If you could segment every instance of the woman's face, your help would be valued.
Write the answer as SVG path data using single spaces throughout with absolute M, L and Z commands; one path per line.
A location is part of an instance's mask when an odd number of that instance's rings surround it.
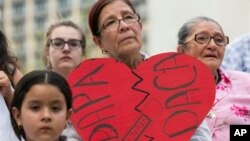
M 185 45 L 177 47 L 179 52 L 183 52 L 196 58 L 202 62 L 210 68 L 210 70 L 215 71 L 220 67 L 223 57 L 224 57 L 225 45 L 221 46 L 216 44 L 215 41 L 218 42 L 225 38 L 225 37 L 219 26 L 213 22 L 209 21 L 203 21 L 199 22 L 193 26 L 191 35 L 188 37 L 186 41 L 187 41 Z M 197 40 L 195 39 L 204 40 L 204 37 L 214 37 L 207 43 L 198 43 Z M 195 38 L 196 35 L 196 39 Z
M 54 40 L 54 45 L 50 44 L 50 45 L 47 51 L 47 58 L 51 65 L 53 71 L 57 72 L 66 77 L 70 71 L 71 71 L 78 65 L 79 65 L 82 59 L 82 54 L 83 56 L 81 44 L 79 47 L 79 45 L 73 48 L 69 44 L 77 45 L 73 42 L 77 42 L 76 40 L 80 41 L 82 38 L 80 32 L 76 29 L 72 27 L 68 26 L 59 26 L 54 29 L 51 34 L 51 40 Z M 56 45 L 60 45 L 63 41 L 69 43 L 65 43 L 62 48 L 55 47 Z M 71 43 L 68 42 L 70 41 Z
M 142 45 L 141 28 L 141 23 L 137 21 L 131 23 L 127 23 L 119 19 L 133 19 L 133 16 L 136 16 L 134 12 L 132 10 L 127 4 L 122 1 L 114 1 L 103 8 L 101 14 L 100 12 L 99 20 L 100 36 L 94 38 L 95 43 L 103 50 L 106 50 L 111 57 L 118 58 L 129 55 L 133 54 L 137 54 L 139 52 Z M 116 20 L 120 20 L 118 26 L 111 29 L 105 28 L 108 25 L 113 24 Z

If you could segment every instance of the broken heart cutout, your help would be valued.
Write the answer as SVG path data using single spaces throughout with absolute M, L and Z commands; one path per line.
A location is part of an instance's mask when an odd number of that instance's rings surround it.
M 109 58 L 95 59 L 90 59 L 83 62 L 74 70 L 69 74 L 68 81 L 73 91 L 73 113 L 71 119 L 74 126 L 83 140 L 94 141 L 104 140 L 133 141 L 137 140 L 144 141 L 153 140 L 188 141 L 204 119 L 213 104 L 215 93 L 215 84 L 214 79 L 209 69 L 199 61 L 192 57 L 186 55 L 175 53 L 164 53 L 153 56 L 139 64 L 136 69 L 130 69 L 124 64 Z

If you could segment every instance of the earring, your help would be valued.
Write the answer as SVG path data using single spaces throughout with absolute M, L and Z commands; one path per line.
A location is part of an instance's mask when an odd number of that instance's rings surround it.
M 65 130 L 67 128 L 69 123 L 67 122 L 64 127 Z
M 49 56 L 47 54 L 46 57 L 46 64 L 47 62 L 46 67 L 47 70 L 51 70 L 52 68 L 51 64 L 49 60 Z
M 18 125 L 18 129 L 21 130 L 22 129 L 22 125 Z
M 108 51 L 104 49 L 102 49 L 102 54 L 108 54 Z
M 49 61 L 48 61 L 46 66 L 47 70 L 51 70 L 52 68 L 52 67 Z

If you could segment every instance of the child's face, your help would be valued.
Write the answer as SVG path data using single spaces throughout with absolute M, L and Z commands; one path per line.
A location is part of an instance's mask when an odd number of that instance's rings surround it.
M 47 84 L 38 84 L 40 85 L 35 85 L 31 87 L 31 88 L 26 95 L 22 104 L 21 112 L 14 108 L 12 111 L 16 120 L 17 124 L 22 126 L 24 130 L 26 135 L 27 141 L 32 140 L 47 141 L 58 140 L 59 137 L 64 129 L 71 112 L 71 110 L 67 111 L 66 101 L 64 96 L 55 86 Z

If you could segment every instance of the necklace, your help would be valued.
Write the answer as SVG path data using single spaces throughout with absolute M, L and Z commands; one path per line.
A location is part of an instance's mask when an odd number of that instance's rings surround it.
M 214 76 L 216 84 L 218 84 L 220 80 L 220 75 L 219 77 L 218 71 L 216 71 L 215 76 Z

